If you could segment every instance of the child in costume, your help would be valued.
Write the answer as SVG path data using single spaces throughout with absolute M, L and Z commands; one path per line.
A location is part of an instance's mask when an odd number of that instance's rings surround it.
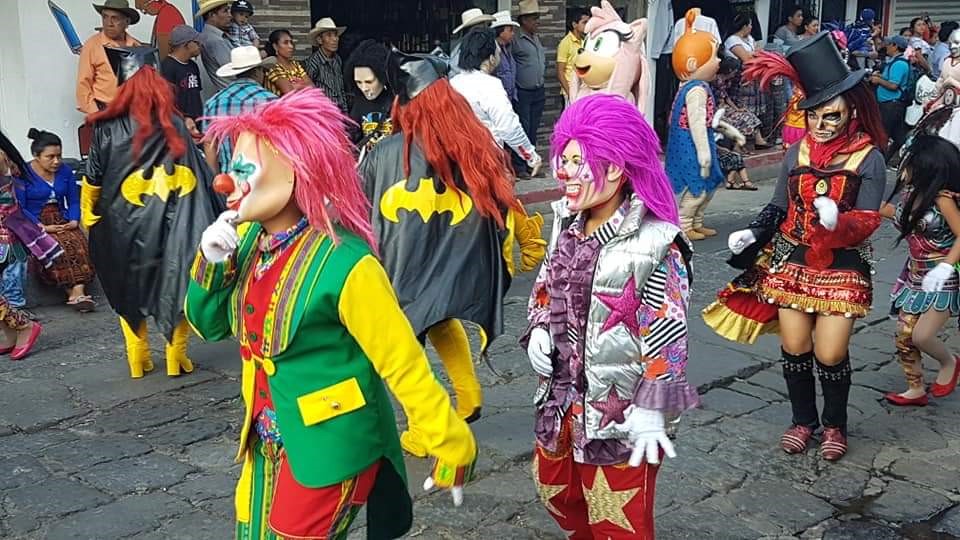
M 806 134 L 806 129 L 805 112 L 799 108 L 799 104 L 804 98 L 800 88 L 794 87 L 792 95 L 788 103 L 786 112 L 784 116 L 784 126 L 782 132 L 782 140 L 783 148 L 786 149 L 802 139 Z
M 880 225 L 879 208 L 885 185 L 885 166 L 881 151 L 886 141 L 873 91 L 863 81 L 866 71 L 849 72 L 834 41 L 826 31 L 792 48 L 786 58 L 764 51 L 746 65 L 745 76 L 750 79 L 788 76 L 806 97 L 798 106 L 806 112 L 807 135 L 787 151 L 772 201 L 747 228 L 730 234 L 728 241 L 734 267 L 748 270 L 720 293 L 718 301 L 704 309 L 704 321 L 723 337 L 750 344 L 762 333 L 776 330 L 778 321 L 782 345 L 783 371 L 793 412 L 792 425 L 780 439 L 782 450 L 791 454 L 804 452 L 816 429 L 823 424 L 819 454 L 826 460 L 836 461 L 847 452 L 847 407 L 852 371 L 847 347 L 855 320 L 867 315 L 872 299 L 869 235 Z M 813 367 L 817 365 L 824 401 L 822 417 L 818 415 Z
M 482 391 L 475 375 L 469 342 L 461 321 L 470 321 L 480 326 L 482 350 L 503 331 L 503 298 L 509 286 L 510 276 L 502 248 L 509 239 L 506 221 L 510 211 L 523 211 L 514 194 L 510 167 L 501 148 L 495 145 L 488 129 L 477 119 L 468 102 L 452 88 L 446 77 L 449 65 L 440 58 L 428 55 L 410 55 L 394 50 L 388 59 L 387 84 L 399 96 L 391 115 L 396 133 L 377 144 L 360 165 L 367 197 L 373 204 L 372 220 L 381 258 L 405 312 L 417 335 L 431 340 L 455 388 L 458 415 L 470 422 L 481 416 Z M 400 437 L 405 450 L 416 456 L 425 455 L 424 435 L 412 427 Z
M 107 48 L 107 55 L 120 84 L 117 98 L 103 110 L 89 116 L 87 121 L 95 127 L 81 193 L 81 223 L 88 229 L 91 257 L 108 300 L 120 317 L 131 378 L 139 378 L 153 369 L 145 319 L 152 315 L 166 340 L 166 367 L 169 377 L 194 370 L 186 351 L 190 328 L 181 315 L 188 279 L 186 274 L 203 230 L 214 221 L 223 206 L 211 187 L 212 175 L 175 105 L 172 89 L 156 70 L 156 49 L 145 47 Z
M 894 220 L 900 232 L 897 242 L 906 239 L 909 249 L 905 277 L 893 299 L 893 307 L 899 312 L 895 342 L 898 358 L 907 380 L 907 391 L 900 393 L 890 392 L 885 395 L 886 400 L 895 405 L 926 405 L 928 401 L 927 390 L 924 385 L 921 353 L 925 353 L 940 362 L 940 371 L 929 392 L 935 397 L 945 397 L 955 390 L 958 376 L 957 358 L 937 336 L 948 320 L 960 314 L 960 284 L 955 266 L 960 259 L 960 207 L 960 151 L 946 139 L 930 135 L 917 135 L 909 148 L 900 169 L 900 176 L 890 200 L 900 192 L 900 200 L 895 209 L 889 204 L 881 208 L 881 213 Z
M 428 360 L 400 306 L 377 255 L 368 215 L 370 207 L 361 189 L 343 113 L 318 89 L 305 89 L 238 116 L 213 118 L 206 133 L 216 144 L 226 137 L 235 140 L 231 169 L 217 177 L 217 190 L 226 193 L 228 209 L 205 231 L 192 269 L 185 310 L 192 327 L 207 341 L 236 337 L 240 342 L 245 412 L 238 457 L 244 463 L 236 492 L 237 539 L 345 538 L 350 524 L 364 503 L 368 508 L 368 538 L 398 538 L 409 529 L 412 517 L 403 458 L 385 381 L 404 408 L 411 429 L 423 434 L 421 445 L 438 460 L 424 487 L 452 488 L 455 505 L 462 501 L 461 486 L 471 475 L 477 449 L 468 427 L 452 410 L 449 399 L 430 370 Z
M 529 305 L 529 327 L 521 340 L 541 381 L 536 398 L 535 451 L 532 471 L 541 498 L 552 518 L 574 538 L 654 539 L 653 506 L 655 481 L 661 454 L 676 456 L 666 428 L 684 411 L 699 404 L 697 392 L 685 379 L 691 247 L 681 232 L 671 188 L 658 159 L 659 145 L 656 135 L 637 109 L 618 96 L 599 94 L 574 101 L 557 122 L 551 142 L 551 156 L 556 176 L 566 192 L 565 200 L 554 202 L 555 219 L 548 255 L 535 282 Z
M 647 27 L 647 19 L 639 19 L 629 23 L 624 22 L 609 1 L 602 0 L 600 6 L 591 6 L 591 16 L 584 27 L 585 37 L 584 45 L 575 60 L 575 76 L 570 83 L 570 102 L 598 92 L 619 95 L 625 98 L 646 114 L 647 100 L 651 85 L 644 45 Z
M 682 82 L 672 107 L 666 154 L 666 172 L 679 199 L 680 226 L 689 239 L 697 241 L 717 234 L 715 230 L 704 226 L 705 211 L 717 188 L 724 178 L 718 159 L 713 124 L 716 105 L 709 83 L 716 76 L 720 61 L 716 53 L 719 44 L 711 33 L 696 30 L 693 25 L 700 10 L 692 7 L 686 14 L 686 30 L 675 44 L 672 60 L 674 72 Z

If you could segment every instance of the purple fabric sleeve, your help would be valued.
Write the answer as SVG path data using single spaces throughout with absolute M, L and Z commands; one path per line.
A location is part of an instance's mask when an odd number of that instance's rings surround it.
M 685 380 L 644 380 L 636 389 L 632 398 L 632 404 L 642 408 L 667 412 L 680 413 L 700 405 L 700 399 L 696 389 Z

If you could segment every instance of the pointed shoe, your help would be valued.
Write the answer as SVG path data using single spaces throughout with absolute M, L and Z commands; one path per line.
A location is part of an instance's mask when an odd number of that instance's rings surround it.
M 941 398 L 950 395 L 955 389 L 958 383 L 958 378 L 960 378 L 960 359 L 955 355 L 955 366 L 953 375 L 948 383 L 944 385 L 933 383 L 930 388 L 930 392 L 934 397 Z
M 894 392 L 889 392 L 883 396 L 890 404 L 898 406 L 927 406 L 929 401 L 927 393 L 915 398 L 906 398 Z
M 29 335 L 27 343 L 19 347 L 15 346 L 11 351 L 10 356 L 10 360 L 21 360 L 29 354 L 41 333 L 43 328 L 41 324 L 37 322 L 34 322 Z

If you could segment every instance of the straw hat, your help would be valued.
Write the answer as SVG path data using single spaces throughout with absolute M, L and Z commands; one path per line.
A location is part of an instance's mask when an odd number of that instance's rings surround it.
M 328 31 L 336 31 L 338 36 L 342 35 L 346 31 L 346 26 L 337 26 L 333 19 L 329 17 L 324 17 L 317 21 L 313 29 L 309 30 L 309 36 L 311 41 L 315 40 L 321 33 Z
M 225 64 L 216 71 L 216 75 L 220 77 L 233 77 L 256 67 L 261 66 L 265 67 L 272 66 L 276 63 L 276 57 L 261 58 L 259 51 L 255 46 L 242 46 L 231 49 L 231 59 L 230 63 Z
M 540 10 L 539 5 L 537 0 L 519 0 L 519 8 L 518 17 L 526 15 L 540 15 Z
M 509 9 L 504 11 L 500 11 L 493 14 L 494 20 L 495 21 L 491 24 L 491 28 L 497 28 L 505 26 L 509 26 L 520 27 L 519 23 L 512 20 L 511 15 Z
M 198 4 L 199 4 L 195 18 L 202 18 L 204 14 L 222 6 L 231 4 L 233 0 L 199 0 Z
M 140 15 L 137 10 L 130 7 L 128 0 L 106 0 L 101 4 L 93 4 L 94 9 L 101 14 L 104 9 L 108 9 L 120 12 L 129 18 L 131 25 L 136 24 L 140 19 Z
M 483 13 L 481 9 L 476 8 L 472 8 L 465 11 L 461 14 L 461 20 L 462 24 L 454 29 L 451 33 L 456 34 L 465 29 L 480 24 L 494 21 L 494 17 Z

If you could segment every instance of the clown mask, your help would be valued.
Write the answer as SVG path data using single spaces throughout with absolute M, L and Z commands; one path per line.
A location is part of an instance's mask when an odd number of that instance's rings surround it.
M 267 221 L 281 213 L 290 203 L 294 196 L 294 171 L 272 146 L 249 133 L 243 133 L 237 139 L 229 168 L 225 173 L 232 182 L 232 187 L 221 174 L 216 181 L 222 185 L 215 186 L 216 191 L 227 194 L 227 207 L 238 212 L 238 222 L 262 222 Z M 226 190 L 221 186 L 226 183 Z
M 612 199 L 618 196 L 623 183 L 622 171 L 613 165 L 608 168 L 606 177 L 599 181 L 595 179 L 578 142 L 572 139 L 567 144 L 558 160 L 555 169 L 555 175 L 565 193 L 568 209 L 574 212 L 578 212 L 606 204 Z
M 817 107 L 806 110 L 807 129 L 814 141 L 820 143 L 826 143 L 845 133 L 851 117 L 849 106 L 843 96 L 838 96 L 833 99 Z
M 955 59 L 960 59 L 960 29 L 952 31 L 949 37 L 948 44 L 950 52 L 950 56 Z

